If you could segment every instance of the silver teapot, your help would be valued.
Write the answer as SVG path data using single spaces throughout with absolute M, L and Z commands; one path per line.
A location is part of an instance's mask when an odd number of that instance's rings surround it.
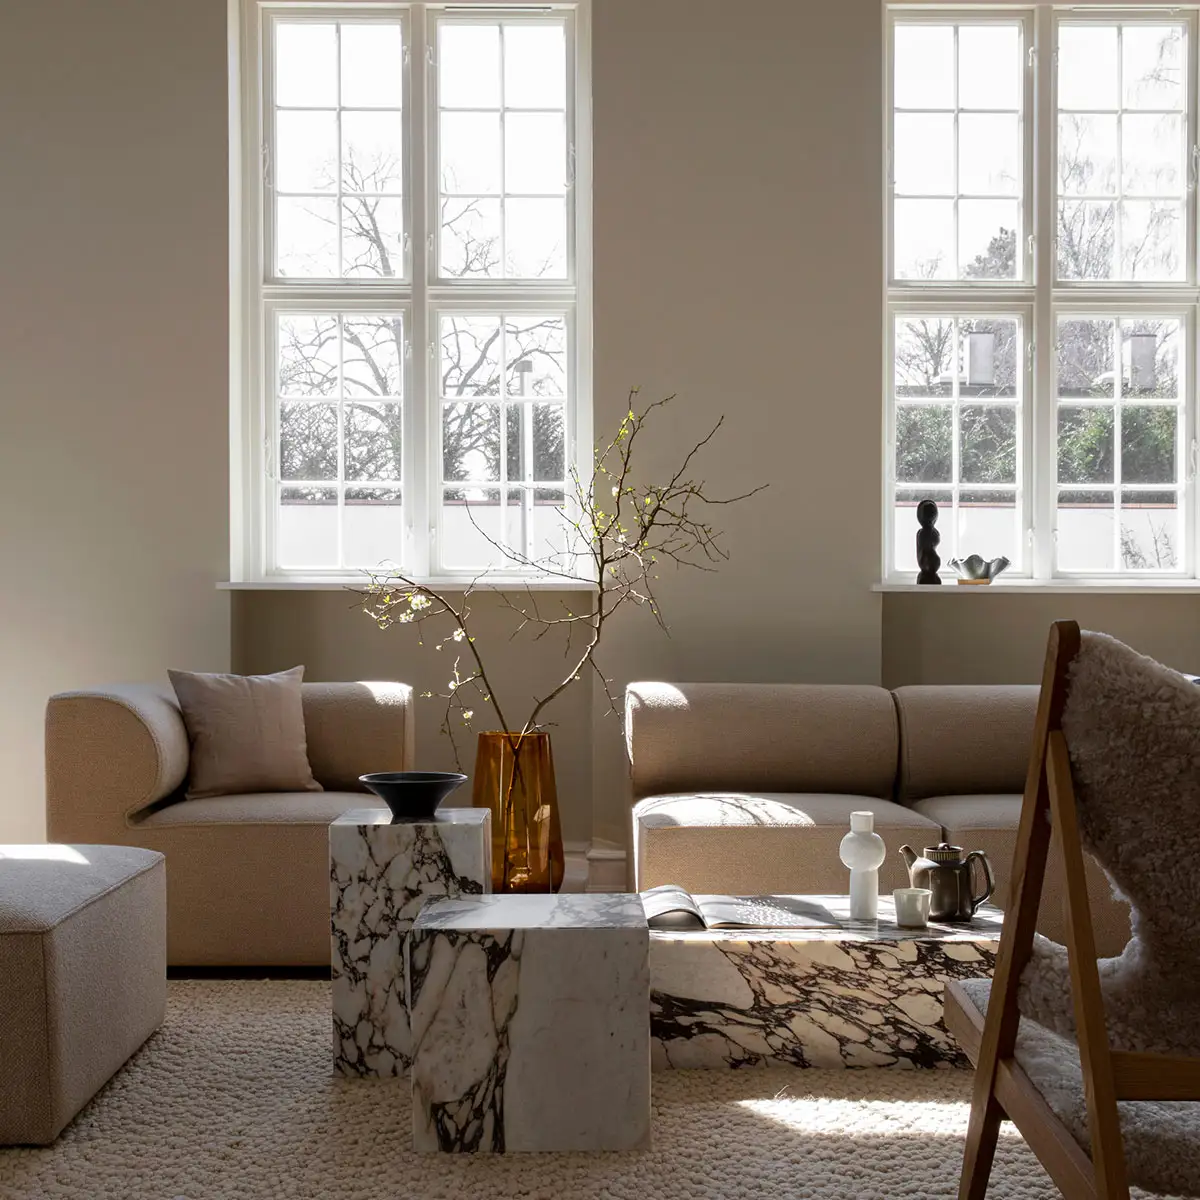
M 995 891 L 995 881 L 992 869 L 984 851 L 975 850 L 965 855 L 962 848 L 944 842 L 935 847 L 925 847 L 920 858 L 908 844 L 901 846 L 899 852 L 906 862 L 911 887 L 928 889 L 932 892 L 929 916 L 930 920 L 946 922 L 969 922 L 977 910 Z M 985 888 L 979 895 L 972 892 L 972 860 L 979 860 L 984 873 Z

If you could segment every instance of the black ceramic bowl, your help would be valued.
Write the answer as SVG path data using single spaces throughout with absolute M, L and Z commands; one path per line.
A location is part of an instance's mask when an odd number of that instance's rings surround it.
M 402 772 L 382 772 L 366 774 L 359 777 L 359 781 L 385 801 L 392 813 L 395 821 L 430 819 L 444 798 L 466 781 L 467 776 L 460 773 L 417 771 Z

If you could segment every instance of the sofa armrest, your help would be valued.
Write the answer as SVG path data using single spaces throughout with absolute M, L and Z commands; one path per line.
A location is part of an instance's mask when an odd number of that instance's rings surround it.
M 883 688 L 865 685 L 740 684 L 636 682 L 627 686 L 625 700 L 625 732 L 633 799 L 673 792 L 737 790 L 838 793 L 888 798 L 892 792 L 897 766 L 898 738 L 896 714 L 890 693 Z
M 46 708 L 45 743 L 47 833 L 50 841 L 71 842 L 123 840 L 125 826 L 137 813 L 173 794 L 182 784 L 188 771 L 189 741 L 179 709 L 169 689 L 149 684 L 128 684 L 56 694 L 50 698 Z
M 308 755 L 314 778 L 328 790 L 363 791 L 357 777 L 368 772 L 412 769 L 414 751 L 413 691 L 409 685 L 390 681 L 304 683 L 302 691 Z

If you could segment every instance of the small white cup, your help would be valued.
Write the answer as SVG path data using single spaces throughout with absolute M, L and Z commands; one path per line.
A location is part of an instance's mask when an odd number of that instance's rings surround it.
M 904 928 L 925 928 L 928 924 L 932 890 L 921 888 L 900 888 L 893 891 L 897 926 Z

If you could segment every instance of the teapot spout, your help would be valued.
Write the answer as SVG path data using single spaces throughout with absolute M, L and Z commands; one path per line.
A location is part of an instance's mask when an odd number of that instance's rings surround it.
M 899 853 L 904 860 L 910 872 L 918 856 L 909 845 L 905 844 L 899 847 Z

